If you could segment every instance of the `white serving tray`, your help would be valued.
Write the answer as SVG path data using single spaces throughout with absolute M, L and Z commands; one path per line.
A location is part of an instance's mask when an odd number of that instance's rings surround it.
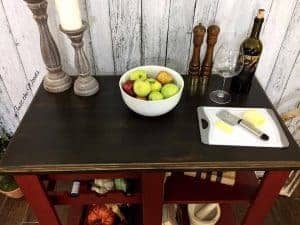
M 275 114 L 271 109 L 261 108 L 247 108 L 225 107 L 212 107 L 202 106 L 197 108 L 197 110 L 199 125 L 200 130 L 201 140 L 204 144 L 214 145 L 237 146 L 269 147 L 283 148 L 289 146 L 289 143 L 284 131 L 281 126 Z M 228 134 L 221 130 L 216 127 L 215 125 L 219 118 L 217 118 L 216 113 L 223 109 L 225 109 L 237 116 L 242 117 L 243 112 L 250 110 L 255 110 L 261 113 L 266 118 L 266 122 L 258 128 L 269 136 L 269 140 L 265 141 L 260 139 L 245 129 L 238 125 L 234 126 L 232 134 Z

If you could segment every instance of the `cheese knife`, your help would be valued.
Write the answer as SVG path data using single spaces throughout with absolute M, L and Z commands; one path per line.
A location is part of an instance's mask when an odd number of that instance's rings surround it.
M 234 115 L 228 111 L 226 110 L 220 110 L 216 115 L 218 118 L 232 126 L 239 125 L 241 126 L 256 136 L 265 141 L 269 140 L 269 136 L 260 130 L 256 128 L 253 124 Z

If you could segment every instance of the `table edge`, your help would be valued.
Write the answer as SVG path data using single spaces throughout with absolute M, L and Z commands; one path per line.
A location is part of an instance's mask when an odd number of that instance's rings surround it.
M 299 169 L 300 167 L 300 161 L 271 161 L 249 162 L 246 163 L 242 161 L 232 162 L 218 162 L 191 162 L 169 163 L 135 163 L 103 164 L 82 164 L 78 165 L 74 164 L 58 164 L 31 166 L 12 166 L 0 167 L 0 173 L 42 173 L 79 172 L 93 172 L 110 171 L 133 170 L 166 170 L 164 171 L 171 170 L 230 170 L 280 170 L 280 169 L 284 170 Z

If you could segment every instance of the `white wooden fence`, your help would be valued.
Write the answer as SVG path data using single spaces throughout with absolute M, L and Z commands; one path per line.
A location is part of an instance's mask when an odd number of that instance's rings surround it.
M 276 107 L 282 105 L 285 97 L 299 93 L 300 87 L 300 56 L 300 0 L 147 0 L 81 0 L 82 13 L 85 20 L 89 22 L 89 31 L 85 35 L 85 48 L 91 62 L 93 73 L 98 75 L 119 74 L 134 66 L 142 64 L 160 64 L 173 68 L 182 73 L 186 72 L 191 51 L 192 27 L 201 21 L 205 26 L 215 23 L 221 27 L 220 40 L 224 36 L 226 31 L 235 32 L 234 41 L 240 42 L 249 34 L 257 8 L 262 8 L 266 9 L 266 17 L 261 37 L 264 47 L 263 53 L 257 71 L 257 76 L 268 95 Z M 38 29 L 25 2 L 21 0 L 0 0 L 0 126 L 13 133 L 27 109 L 46 71 L 40 54 Z M 48 12 L 50 29 L 59 47 L 64 68 L 69 74 L 75 74 L 73 63 L 73 51 L 67 38 L 58 29 L 59 20 L 54 5 L 54 0 L 49 0 Z M 283 109 L 298 107 L 300 100 L 300 96 L 298 95 Z

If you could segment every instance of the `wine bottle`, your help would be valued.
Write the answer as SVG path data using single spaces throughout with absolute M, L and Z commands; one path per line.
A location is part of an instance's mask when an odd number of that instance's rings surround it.
M 244 63 L 243 69 L 237 76 L 233 77 L 231 84 L 231 91 L 237 93 L 243 93 L 247 94 L 250 90 L 252 82 L 256 69 L 260 56 L 262 52 L 263 48 L 262 42 L 259 40 L 259 36 L 264 19 L 264 10 L 259 8 L 257 15 L 254 20 L 254 23 L 250 37 L 243 41 L 241 45 L 241 52 L 240 57 L 243 57 Z

